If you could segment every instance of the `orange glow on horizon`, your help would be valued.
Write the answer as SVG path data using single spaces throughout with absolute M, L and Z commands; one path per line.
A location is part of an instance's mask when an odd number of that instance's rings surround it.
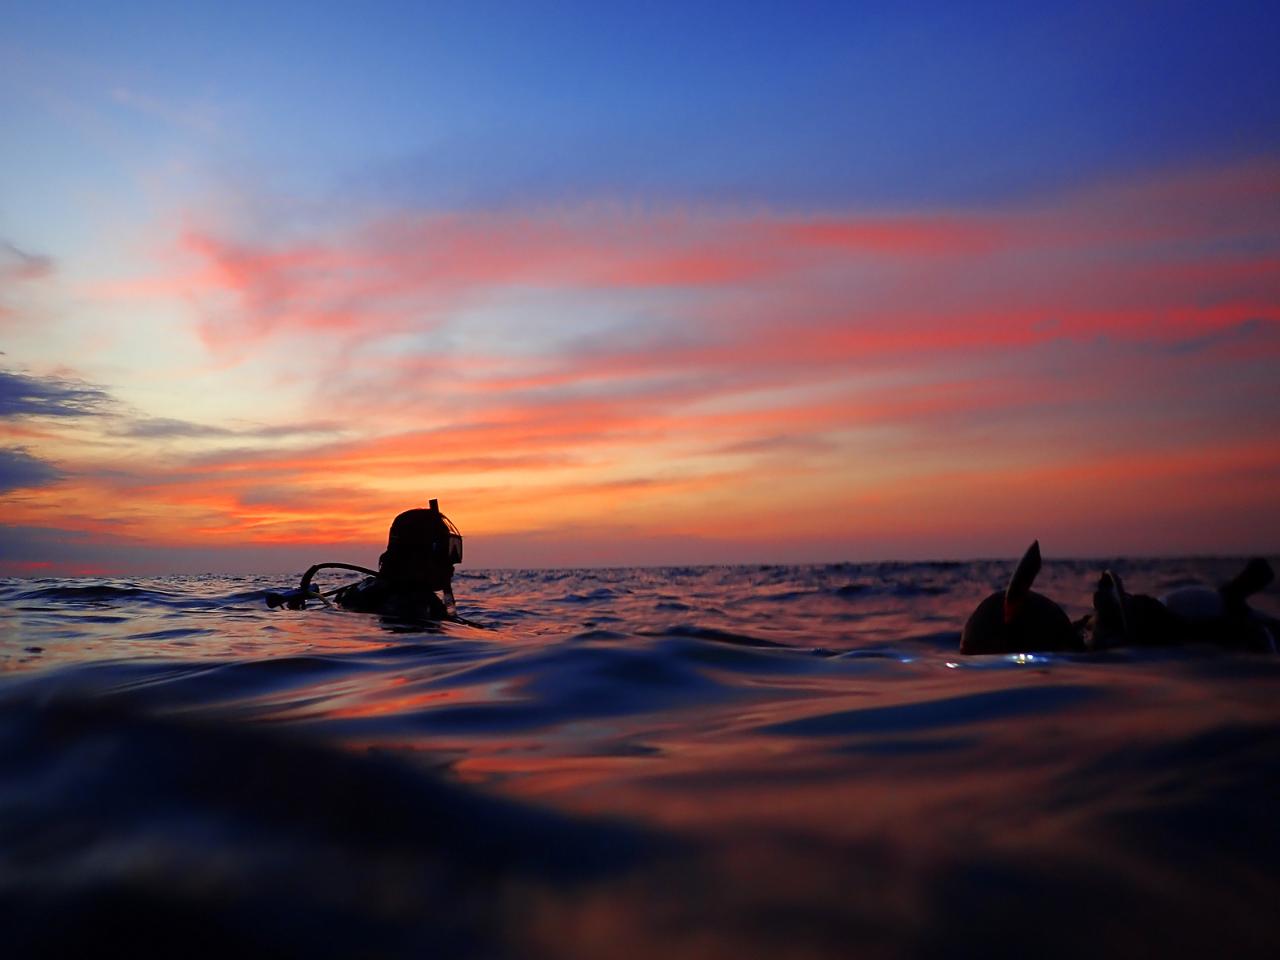
M 701 540 L 726 560 L 771 549 L 816 559 L 985 552 L 1057 532 L 1070 551 L 1089 550 L 1082 530 L 1112 550 L 1264 549 L 1280 541 L 1272 500 L 1280 462 L 1274 435 L 1280 331 L 1280 272 L 1273 210 L 1280 201 L 1280 167 L 1261 164 L 1095 188 L 1021 209 L 903 216 L 732 211 L 641 213 L 590 207 L 568 211 L 391 215 L 306 239 L 238 237 L 190 218 L 152 275 L 84 285 L 85 302 L 109 311 L 148 310 L 155 348 L 124 321 L 94 336 L 135 337 L 131 395 L 85 412 L 0 420 L 21 485 L 7 497 L 5 523 L 96 543 L 181 548 L 380 543 L 395 513 L 437 495 L 476 543 L 522 543 L 520 558 L 621 557 L 632 543 L 636 563 L 675 559 L 674 538 Z M 181 347 L 188 366 L 171 369 L 166 349 Z

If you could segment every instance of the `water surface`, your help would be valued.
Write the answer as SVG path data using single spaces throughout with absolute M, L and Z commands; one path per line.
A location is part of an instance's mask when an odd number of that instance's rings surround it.
M 1280 658 L 1193 648 L 1083 655 L 961 658 L 956 652 L 961 624 L 978 600 L 1007 579 L 1011 563 L 462 572 L 455 586 L 465 624 L 412 624 L 330 609 L 267 610 L 261 595 L 281 578 L 0 580 L 0 922 L 16 955 L 63 955 L 123 937 L 141 954 L 245 952 L 301 956 L 797 957 L 1180 953 L 1274 955 L 1280 940 L 1273 917 L 1280 888 Z M 1134 591 L 1229 578 L 1241 561 L 1110 561 Z M 1084 613 L 1100 563 L 1048 563 L 1036 587 Z M 1254 604 L 1276 616 L 1280 598 L 1271 591 Z

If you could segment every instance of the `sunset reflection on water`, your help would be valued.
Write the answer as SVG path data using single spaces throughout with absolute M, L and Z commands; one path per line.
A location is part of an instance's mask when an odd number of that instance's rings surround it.
M 8 581 L 1 695 L 9 821 L 8 863 L 49 909 L 83 917 L 65 929 L 71 947 L 98 928 L 56 889 L 135 890 L 140 917 L 173 896 L 211 922 L 245 926 L 234 943 L 262 946 L 247 920 L 263 902 L 300 917 L 337 903 L 301 942 L 308 954 L 409 956 L 445 941 L 470 954 L 573 957 L 814 957 L 1040 953 L 1048 956 L 1225 947 L 1238 954 L 1270 953 L 1280 836 L 1274 824 L 1280 660 L 1203 649 L 964 658 L 955 653 L 960 623 L 994 576 L 985 564 L 886 567 L 753 568 L 476 575 L 464 582 L 461 611 L 480 625 L 416 625 L 327 610 L 267 611 L 253 581 L 109 582 L 89 591 L 70 582 Z M 1218 567 L 1163 560 L 1132 570 L 1135 587 L 1218 575 Z M 1069 607 L 1087 600 L 1090 564 L 1055 564 L 1044 582 Z M 4 895 L 42 922 L 23 886 Z M 275 850 L 281 870 L 263 868 L 262 850 Z M 80 840 L 57 846 L 68 823 Z M 178 876 L 204 877 L 199 893 Z

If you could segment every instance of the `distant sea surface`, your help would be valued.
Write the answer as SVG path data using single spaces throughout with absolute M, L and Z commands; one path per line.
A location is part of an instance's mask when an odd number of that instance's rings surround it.
M 331 609 L 267 610 L 262 593 L 296 584 L 288 578 L 0 579 L 0 938 L 5 956 L 143 956 L 709 958 L 1280 955 L 1280 658 L 1205 647 L 1083 654 L 961 658 L 958 633 L 975 603 L 1008 580 L 1011 562 L 547 571 L 460 571 L 454 587 L 465 624 L 412 624 Z M 1113 566 L 1134 593 L 1229 579 L 1241 560 L 1049 562 L 1036 585 L 1076 617 L 1086 612 L 1099 568 Z M 1280 616 L 1274 585 L 1254 606 Z

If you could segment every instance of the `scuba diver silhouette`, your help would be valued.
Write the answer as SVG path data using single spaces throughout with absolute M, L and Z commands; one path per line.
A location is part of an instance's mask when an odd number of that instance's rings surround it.
M 389 530 L 387 547 L 380 557 L 377 571 L 340 561 L 315 564 L 303 574 L 298 589 L 266 593 L 266 603 L 270 608 L 303 609 L 309 599 L 351 610 L 420 619 L 456 619 L 455 604 L 451 583 L 455 565 L 462 561 L 462 538 L 455 526 L 439 509 L 438 500 L 431 499 L 428 507 L 411 509 L 396 516 Z M 365 579 L 323 593 L 311 584 L 317 571 L 327 568 L 345 569 L 367 574 Z

